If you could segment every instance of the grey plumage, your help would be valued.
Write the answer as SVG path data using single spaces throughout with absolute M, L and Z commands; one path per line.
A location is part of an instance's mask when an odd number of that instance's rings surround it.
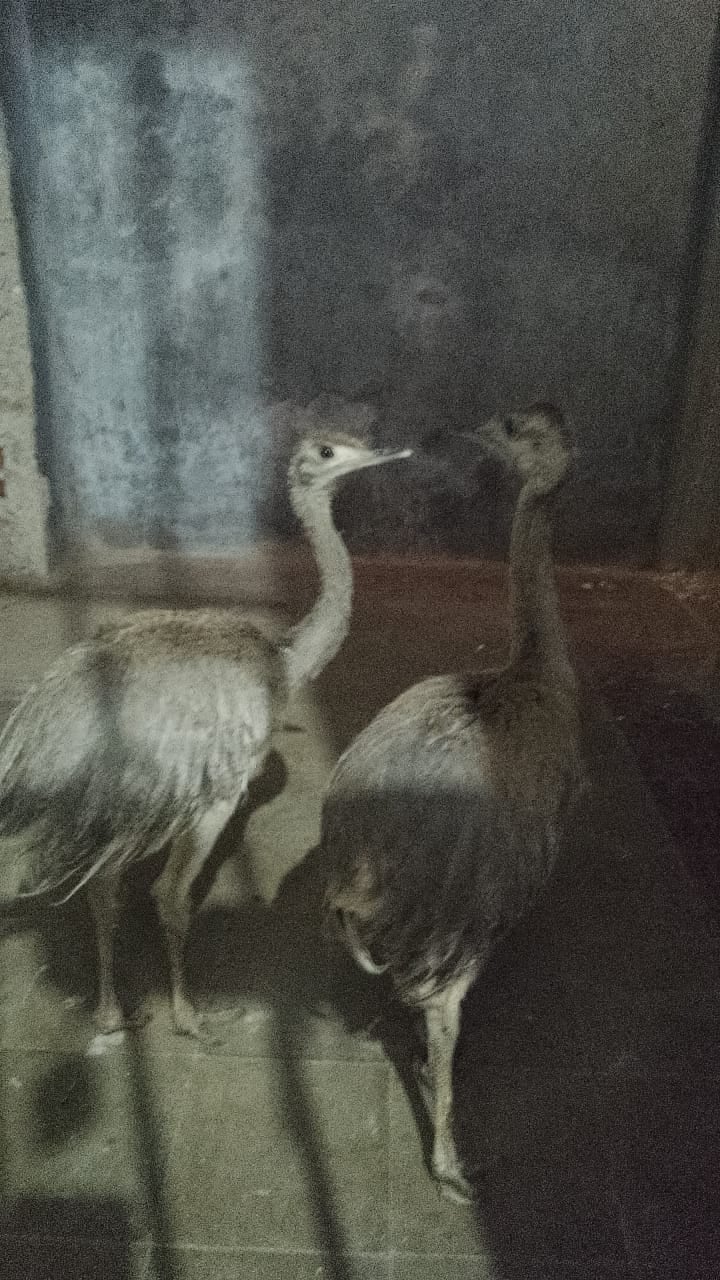
M 582 775 L 575 682 L 559 617 L 550 552 L 549 507 L 568 465 L 558 412 L 538 405 L 525 413 L 492 419 L 475 439 L 501 459 L 522 482 L 513 528 L 511 551 L 512 643 L 509 664 L 500 671 L 434 677 L 412 687 L 384 708 L 341 757 L 329 785 L 323 809 L 322 843 L 332 870 L 326 904 L 352 954 L 367 971 L 388 971 L 402 1000 L 425 1011 L 435 1124 L 434 1172 L 446 1191 L 462 1198 L 469 1193 L 455 1148 L 452 1130 L 452 1061 L 463 997 L 500 937 L 523 917 L 552 870 L 567 808 L 579 788 Z
M 123 1023 L 112 980 L 112 935 L 117 922 L 119 878 L 128 865 L 171 844 L 170 855 L 153 890 L 168 942 L 176 1029 L 196 1035 L 200 1024 L 183 988 L 182 953 L 190 915 L 190 890 L 218 835 L 262 765 L 289 693 L 318 672 L 338 651 L 348 629 L 352 594 L 351 561 L 332 522 L 331 504 L 335 481 L 347 473 L 407 454 L 372 449 L 359 440 L 336 432 L 306 438 L 294 452 L 289 471 L 291 499 L 316 551 L 322 580 L 320 596 L 307 618 L 278 642 L 235 611 L 148 611 L 129 621 L 101 628 L 91 640 L 67 650 L 45 676 L 27 692 L 0 735 L 0 838 L 19 836 L 26 894 L 48 893 L 61 900 L 87 885 L 97 930 L 100 965 L 99 1023 L 107 1031 Z
M 116 870 L 157 850 L 212 800 L 237 798 L 261 764 L 275 720 L 287 697 L 287 680 L 282 656 L 267 637 L 234 614 L 151 612 L 127 624 L 101 630 L 91 642 L 69 649 L 15 709 L 0 742 L 0 823 L 3 836 L 27 832 L 25 875 L 33 891 L 68 897 L 108 863 Z

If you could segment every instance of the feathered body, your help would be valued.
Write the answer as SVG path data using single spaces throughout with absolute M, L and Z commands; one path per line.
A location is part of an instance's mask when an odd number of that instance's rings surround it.
M 316 675 L 336 655 L 348 631 L 352 599 L 352 570 L 348 553 L 332 521 L 332 499 L 336 480 L 354 471 L 408 455 L 408 451 L 378 450 L 341 432 L 308 435 L 294 451 L 288 474 L 291 501 L 316 553 L 322 589 L 310 614 L 278 641 L 237 612 L 149 611 L 129 621 L 101 628 L 91 640 L 67 650 L 42 680 L 27 692 L 0 736 L 0 838 L 20 836 L 24 894 L 47 892 L 62 900 L 86 885 L 97 932 L 100 972 L 98 1021 L 102 1030 L 111 1031 L 124 1023 L 112 979 L 112 938 L 118 919 L 118 881 L 129 864 L 169 845 L 169 855 L 153 889 L 168 945 L 176 1030 L 198 1035 L 200 1023 L 184 990 L 182 955 L 191 912 L 191 888 L 227 821 L 263 763 L 289 694 Z
M 323 812 L 323 844 L 333 852 L 333 878 L 328 897 L 335 909 L 351 913 L 356 935 L 378 969 L 388 968 L 400 996 L 410 1003 L 423 1003 L 429 996 L 456 981 L 486 957 L 494 943 L 526 913 L 553 868 L 565 809 L 577 788 L 581 774 L 577 712 L 573 692 L 548 690 L 530 670 L 525 678 L 503 671 L 433 677 L 406 691 L 385 708 L 339 761 Z
M 28 833 L 25 891 L 71 894 L 104 866 L 120 871 L 130 863 L 153 853 L 192 825 L 199 813 L 220 800 L 235 804 L 263 764 L 275 725 L 285 706 L 288 686 L 284 658 L 271 638 L 234 613 L 152 611 L 122 625 L 103 628 L 91 642 L 68 649 L 42 680 L 30 689 L 12 715 L 0 740 L 0 836 Z
M 462 1172 L 452 1133 L 452 1061 L 464 996 L 498 940 L 526 914 L 550 874 L 557 855 L 565 813 L 583 782 L 576 686 L 557 603 L 550 546 L 550 506 L 569 465 L 558 412 L 548 406 L 534 406 L 525 413 L 492 419 L 477 437 L 523 484 L 514 516 L 510 556 L 512 642 L 509 663 L 501 671 L 433 677 L 413 687 L 381 711 L 340 758 L 329 784 L 323 808 L 322 843 L 331 867 L 326 905 L 352 955 L 367 972 L 388 971 L 401 998 L 425 1012 L 435 1124 L 434 1173 L 449 1195 L 466 1199 L 470 1190 Z

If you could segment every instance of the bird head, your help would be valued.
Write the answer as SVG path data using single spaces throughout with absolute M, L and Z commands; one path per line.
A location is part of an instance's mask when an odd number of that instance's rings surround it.
M 572 452 L 567 440 L 568 428 L 563 414 L 551 404 L 536 403 L 521 411 L 495 414 L 473 432 L 460 434 L 477 445 L 490 457 L 501 463 L 518 477 L 523 484 L 531 481 L 540 489 L 550 492 L 563 481 L 570 465 Z
M 361 439 L 339 432 L 326 431 L 311 434 L 303 438 L 293 453 L 290 465 L 290 481 L 293 488 L 324 490 L 331 490 L 338 479 L 352 472 L 411 456 L 412 450 L 374 448 Z

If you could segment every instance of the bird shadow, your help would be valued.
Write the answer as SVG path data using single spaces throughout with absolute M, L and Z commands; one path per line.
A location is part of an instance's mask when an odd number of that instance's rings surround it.
M 308 1032 L 308 1019 L 334 1017 L 347 1033 L 372 1032 L 389 997 L 389 985 L 363 975 L 323 927 L 324 865 L 322 851 L 315 846 L 286 874 L 273 901 L 268 904 L 257 894 L 238 904 L 213 903 L 202 912 L 188 947 L 188 968 L 201 1000 L 227 1004 L 238 998 L 284 1010 L 300 1038 Z
M 363 974 L 322 924 L 326 869 L 322 849 L 316 845 L 286 874 L 272 902 L 266 902 L 259 890 L 246 830 L 251 817 L 283 793 L 289 773 L 280 751 L 272 750 L 261 775 L 250 786 L 247 801 L 231 818 L 193 888 L 196 911 L 184 956 L 188 985 L 199 1007 L 211 1016 L 241 1014 L 263 1007 L 282 1014 L 285 1038 L 301 1053 L 320 1024 L 330 1019 L 348 1035 L 362 1033 L 381 1042 L 402 1078 L 410 1078 L 406 1064 L 412 1028 L 403 1008 L 394 1000 L 389 982 Z M 5 933 L 32 931 L 37 941 L 37 966 L 42 969 L 43 984 L 68 1007 L 78 1005 L 91 1010 L 96 1000 L 97 956 L 94 928 L 84 895 L 79 894 L 60 907 L 32 899 L 4 915 L 3 926 Z M 115 972 L 119 998 L 127 1013 L 138 1016 L 157 996 L 164 997 L 168 990 L 167 956 L 150 890 L 166 856 L 163 850 L 130 870 L 123 887 L 123 909 L 115 947 Z M 232 867 L 230 894 L 211 892 L 226 864 Z
M 188 950 L 189 971 L 202 980 L 202 998 L 225 1006 L 239 999 L 265 1008 L 270 1014 L 268 1050 L 286 1063 L 328 1045 L 322 1039 L 323 1029 L 336 1028 L 342 1037 L 360 1038 L 369 1047 L 377 1044 L 398 1078 L 415 1123 L 427 1172 L 431 1171 L 433 1131 L 418 1083 L 417 1067 L 427 1057 L 423 1024 L 397 999 L 389 978 L 364 974 L 325 924 L 323 906 L 328 869 L 326 852 L 317 844 L 286 873 L 272 902 L 266 905 L 257 897 L 232 910 L 215 907 L 204 913 Z
M 293 1008 L 300 1016 L 319 1013 L 335 1021 L 349 1037 L 363 1034 L 366 1039 L 379 1045 L 385 1058 L 390 1063 L 405 1094 L 421 1142 L 423 1159 L 428 1173 L 431 1169 L 433 1131 L 418 1083 L 417 1068 L 427 1057 L 423 1022 L 397 999 L 390 979 L 384 976 L 369 976 L 362 972 L 325 923 L 323 905 L 329 870 L 327 853 L 317 844 L 284 877 L 272 906 L 272 911 L 286 945 L 287 979 L 277 972 L 274 982 L 275 991 L 287 990 Z M 300 967 L 297 963 L 298 954 L 306 958 Z

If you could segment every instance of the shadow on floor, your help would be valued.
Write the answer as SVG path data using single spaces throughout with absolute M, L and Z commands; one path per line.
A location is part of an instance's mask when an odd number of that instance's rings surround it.
M 720 719 L 710 712 L 707 700 L 685 686 L 683 680 L 654 672 L 624 670 L 607 675 L 602 684 L 603 693 L 630 745 L 664 819 L 697 886 L 720 918 L 720 864 L 718 858 L 718 843 L 720 828 Z
M 2 1243 L 1 1274 L 8 1280 L 68 1280 L 71 1276 L 81 1280 L 133 1280 L 134 1273 L 132 1257 L 130 1224 L 125 1208 L 116 1201 L 43 1197 L 28 1197 L 0 1203 L 0 1239 Z

